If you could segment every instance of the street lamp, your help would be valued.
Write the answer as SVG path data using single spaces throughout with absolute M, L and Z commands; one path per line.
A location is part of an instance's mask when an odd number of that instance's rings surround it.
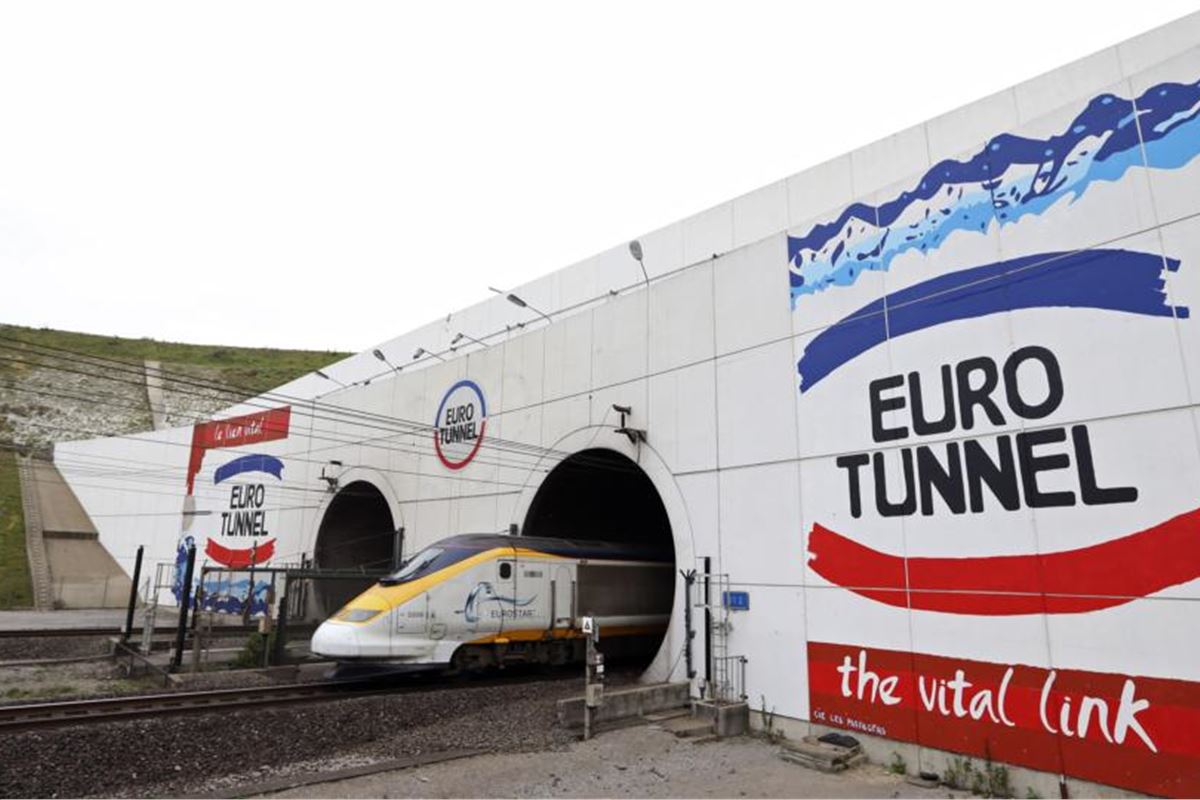
M 464 339 L 466 339 L 483 347 L 489 347 L 486 343 L 462 332 L 458 332 L 452 339 L 449 346 L 453 349 L 458 343 Z
M 330 376 L 318 368 L 317 370 L 314 370 L 314 374 L 326 380 L 336 383 L 343 388 L 348 388 L 347 384 Z
M 551 317 L 537 308 L 531 305 L 514 293 L 510 292 L 507 293 L 493 287 L 488 287 L 489 290 L 504 296 L 508 301 L 521 308 L 527 308 L 543 317 L 549 322 L 553 322 Z
M 643 251 L 639 240 L 632 240 L 628 245 L 631 255 L 638 263 L 643 273 L 644 279 L 647 284 L 649 283 L 648 276 L 643 263 Z
M 375 357 L 386 364 L 398 373 L 400 372 L 402 368 L 395 365 L 387 359 L 384 353 L 379 349 L 374 349 L 372 352 Z
M 446 359 L 438 354 L 424 349 L 423 347 L 418 347 L 412 356 L 414 361 L 426 355 L 431 356 L 439 360 L 444 362 Z

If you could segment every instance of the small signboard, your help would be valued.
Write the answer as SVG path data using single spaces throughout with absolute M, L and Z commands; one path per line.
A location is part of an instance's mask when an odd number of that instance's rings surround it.
M 724 607 L 730 610 L 739 611 L 749 610 L 750 606 L 749 593 L 745 591 L 725 591 L 723 594 L 723 601 Z

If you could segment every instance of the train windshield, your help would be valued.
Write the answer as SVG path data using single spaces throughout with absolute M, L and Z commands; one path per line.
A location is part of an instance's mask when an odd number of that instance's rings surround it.
M 382 579 L 380 584 L 387 586 L 408 582 L 425 576 L 475 554 L 476 550 L 461 548 L 448 548 L 433 546 L 421 551 L 404 563 L 398 571 Z

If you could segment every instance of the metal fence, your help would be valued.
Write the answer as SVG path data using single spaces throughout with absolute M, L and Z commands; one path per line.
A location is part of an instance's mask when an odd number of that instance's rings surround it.
M 745 690 L 746 682 L 746 665 L 748 660 L 745 656 L 737 655 L 713 657 L 713 674 L 711 690 L 714 699 L 720 702 L 726 702 L 733 703 L 746 701 L 747 695 Z

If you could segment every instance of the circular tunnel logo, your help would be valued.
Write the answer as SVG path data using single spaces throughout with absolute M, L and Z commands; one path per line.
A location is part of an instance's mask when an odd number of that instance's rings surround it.
M 437 454 L 442 463 L 449 469 L 456 470 L 463 468 L 475 457 L 483 441 L 487 414 L 484 394 L 477 384 L 469 380 L 461 380 L 453 385 L 445 394 L 438 409 L 435 421 L 434 441 Z

